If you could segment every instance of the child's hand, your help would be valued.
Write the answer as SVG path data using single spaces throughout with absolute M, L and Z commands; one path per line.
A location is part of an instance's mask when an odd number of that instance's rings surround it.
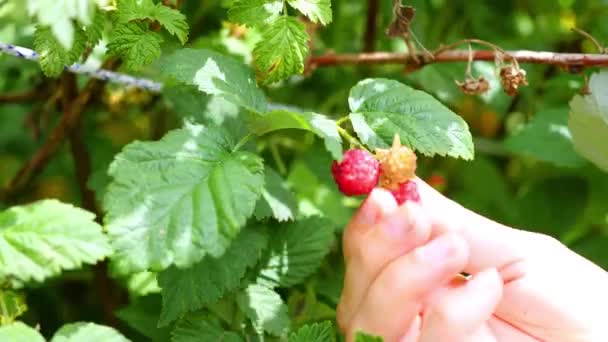
M 608 341 L 608 274 L 548 236 L 512 229 L 475 214 L 444 197 L 426 184 L 417 179 L 421 200 L 420 204 L 407 203 L 399 208 L 390 193 L 379 189 L 374 190 L 349 224 L 344 234 L 344 253 L 346 264 L 345 284 L 338 310 L 338 323 L 351 341 L 358 330 L 384 337 L 387 342 L 400 341 Z M 470 281 L 459 276 L 460 271 L 472 274 Z

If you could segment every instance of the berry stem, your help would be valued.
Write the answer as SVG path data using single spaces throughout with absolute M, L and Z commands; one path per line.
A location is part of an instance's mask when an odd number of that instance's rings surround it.
M 278 170 L 280 175 L 286 175 L 287 173 L 287 169 L 278 149 L 277 144 L 275 141 L 271 141 L 270 144 L 269 149 L 270 147 L 271 154 L 275 162 L 276 166 Z
M 349 115 L 347 115 L 342 117 L 337 120 L 336 119 L 336 123 L 339 127 L 340 126 L 347 121 L 349 121 L 350 118 Z
M 347 141 L 353 145 L 357 146 L 371 153 L 357 138 L 353 136 L 347 131 L 343 128 L 338 126 L 337 129 L 339 134 Z
M 233 152 L 235 152 L 239 150 L 242 146 L 246 144 L 253 135 L 252 133 L 249 133 L 243 137 L 234 147 L 232 151 Z

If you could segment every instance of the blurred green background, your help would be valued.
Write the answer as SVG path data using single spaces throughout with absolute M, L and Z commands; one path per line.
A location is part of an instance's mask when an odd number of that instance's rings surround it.
M 552 66 L 523 64 L 529 83 L 516 97 L 509 97 L 503 93 L 491 62 L 475 62 L 472 71 L 489 79 L 493 89 L 483 96 L 463 95 L 453 80 L 463 80 L 466 63 L 431 65 L 407 75 L 401 65 L 319 67 L 311 75 L 294 77 L 280 86 L 266 89 L 271 101 L 295 106 L 338 117 L 348 114 L 348 90 L 364 77 L 384 77 L 396 79 L 433 94 L 467 121 L 475 137 L 476 159 L 470 162 L 441 158 L 420 158 L 418 175 L 466 207 L 503 223 L 553 236 L 608 270 L 608 176 L 575 152 L 567 129 L 568 103 L 583 88 L 585 76 L 597 70 L 574 74 Z M 519 49 L 570 52 L 596 52 L 595 46 L 580 34 L 570 31 L 574 26 L 585 30 L 602 42 L 608 42 L 608 1 L 541 0 L 537 1 L 421 0 L 404 2 L 417 10 L 412 27 L 416 36 L 429 50 L 465 38 L 484 39 L 509 50 Z M 93 156 L 94 172 L 89 184 L 100 196 L 107 181 L 105 170 L 113 155 L 130 141 L 156 139 L 190 114 L 180 108 L 174 96 L 160 96 L 112 85 L 107 87 L 85 114 L 86 142 Z M 61 115 L 58 104 L 50 101 L 58 82 L 44 78 L 37 64 L 0 54 L 0 96 L 27 91 L 39 86 L 40 97 L 31 101 L 14 103 L 0 99 L 0 185 L 4 186 L 44 141 Z M 286 176 L 298 198 L 301 212 L 320 212 L 342 227 L 359 203 L 359 199 L 346 199 L 337 191 L 329 172 L 331 157 L 316 146 L 319 142 L 304 133 L 285 132 L 270 135 L 260 142 L 268 159 L 274 159 L 278 170 Z M 191 26 L 191 46 L 213 48 L 251 62 L 251 51 L 260 33 L 227 23 L 225 7 L 230 1 L 186 0 L 182 8 Z M 98 320 L 100 314 L 93 310 L 83 312 L 82 307 L 93 306 L 97 299 L 89 289 L 94 275 L 83 271 L 70 273 L 45 288 L 28 290 L 28 303 L 35 308 L 27 312 L 33 322 L 43 316 L 50 332 L 61 322 L 75 318 L 82 320 Z M 311 28 L 314 45 L 313 54 L 359 52 L 363 50 L 368 1 L 332 0 L 334 20 L 328 27 Z M 80 197 L 69 152 L 65 146 L 18 202 L 52 197 L 79 205 Z M 0 42 L 32 47 L 34 29 L 21 1 L 0 1 Z M 374 48 L 378 51 L 405 52 L 407 48 L 402 40 L 388 38 L 384 32 L 392 17 L 391 1 L 379 1 Z M 339 281 L 327 281 L 326 277 L 339 277 L 340 254 L 337 250 L 328 261 L 315 286 L 316 292 L 336 303 L 339 293 Z M 167 43 L 165 51 L 175 47 Z

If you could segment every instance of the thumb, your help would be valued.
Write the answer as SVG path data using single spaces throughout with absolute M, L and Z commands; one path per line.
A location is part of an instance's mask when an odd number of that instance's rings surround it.
M 421 205 L 433 223 L 433 235 L 440 234 L 450 231 L 457 232 L 468 242 L 470 250 L 470 259 L 464 271 L 471 274 L 490 268 L 501 270 L 522 260 L 529 256 L 535 241 L 540 240 L 542 235 L 515 229 L 500 224 L 475 213 L 463 207 L 457 203 L 447 198 L 420 179 L 416 179 L 421 200 Z M 502 274 L 506 282 L 512 280 L 508 275 Z

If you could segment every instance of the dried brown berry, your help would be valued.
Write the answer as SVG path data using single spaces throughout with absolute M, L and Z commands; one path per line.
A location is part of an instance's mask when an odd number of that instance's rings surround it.
M 398 189 L 400 184 L 412 179 L 415 175 L 417 157 L 413 151 L 406 146 L 402 146 L 398 135 L 395 135 L 392 147 L 389 149 L 376 149 L 376 157 L 380 163 L 380 184 L 381 186 L 390 190 L 394 190 Z
M 501 82 L 504 90 L 508 95 L 513 96 L 517 94 L 519 86 L 528 85 L 526 78 L 526 74 L 525 70 L 521 69 L 517 66 L 510 63 L 509 65 L 502 67 L 500 71 Z
M 477 79 L 470 77 L 468 77 L 462 82 L 455 80 L 456 84 L 460 87 L 463 92 L 468 95 L 472 95 L 483 94 L 487 92 L 489 88 L 489 83 L 483 76 L 479 76 Z

